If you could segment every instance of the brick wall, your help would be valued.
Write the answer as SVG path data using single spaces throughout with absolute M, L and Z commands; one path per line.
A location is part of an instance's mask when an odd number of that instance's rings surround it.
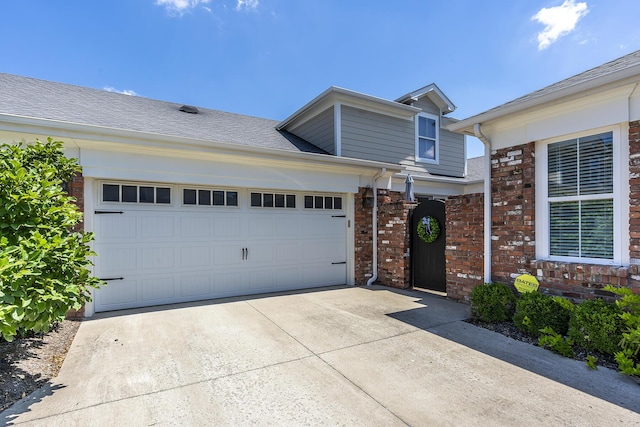
M 84 213 L 84 179 L 81 173 L 77 173 L 68 184 L 68 194 L 76 199 L 75 203 L 80 211 Z M 71 309 L 67 312 L 66 317 L 70 319 L 81 319 L 84 315 L 84 306 L 77 310 Z M 84 230 L 84 223 L 81 222 L 74 227 L 74 231 L 80 231 Z
M 449 197 L 446 201 L 446 214 L 447 222 L 446 249 L 445 253 L 446 259 L 447 297 L 457 300 L 469 301 L 470 293 L 474 287 L 484 282 L 484 227 L 483 223 L 484 213 L 484 195 L 480 193 Z
M 355 256 L 355 284 L 360 286 L 365 285 L 367 281 L 372 275 L 372 240 L 373 236 L 372 219 L 372 208 L 363 207 L 363 199 L 367 188 L 360 188 L 358 193 L 354 196 L 354 234 Z
M 408 226 L 410 213 L 417 204 L 404 201 L 403 193 L 379 189 L 378 194 L 378 276 L 376 283 L 399 288 L 406 288 L 410 286 L 410 260 L 408 256 L 410 244 L 410 237 L 408 233 Z M 363 199 L 367 188 L 360 188 L 354 199 L 355 210 L 354 215 L 355 255 L 355 285 L 365 285 L 373 272 L 372 247 L 373 236 L 372 217 L 372 208 L 363 207 Z
M 630 160 L 629 166 L 630 170 L 629 182 L 630 186 L 630 222 L 629 226 L 630 230 L 630 256 L 632 264 L 640 264 L 640 121 L 636 121 L 629 124 L 629 138 Z
M 535 163 L 534 142 L 519 146 L 492 151 L 491 171 L 492 205 L 492 279 L 497 282 L 512 283 L 516 276 L 523 273 L 530 273 L 530 262 L 535 259 Z
M 403 289 L 411 287 L 410 252 L 410 238 L 409 227 L 411 212 L 418 204 L 405 201 L 403 193 L 379 190 L 378 195 L 378 281 L 384 285 Z

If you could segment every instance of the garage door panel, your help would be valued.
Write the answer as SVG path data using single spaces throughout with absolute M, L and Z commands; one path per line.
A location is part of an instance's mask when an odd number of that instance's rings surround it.
M 96 216 L 96 225 L 95 229 L 96 233 L 96 240 L 103 242 L 111 242 L 131 239 L 132 240 L 137 238 L 137 228 L 138 218 L 135 216 L 120 214 L 101 214 Z
M 179 268 L 206 267 L 211 265 L 211 249 L 209 246 L 199 245 L 197 246 L 184 246 L 179 248 Z
M 293 215 L 288 215 L 284 216 L 275 218 L 275 231 L 276 235 L 281 237 L 290 238 L 298 236 L 300 231 L 300 219 Z
M 136 279 L 128 280 L 115 281 L 110 281 L 107 285 L 100 288 L 100 292 L 96 293 L 95 303 L 100 307 L 104 307 L 106 310 L 122 308 L 123 305 L 135 303 L 138 299 L 137 290 L 138 288 Z
M 278 263 L 288 263 L 295 262 L 299 260 L 301 255 L 300 250 L 300 244 L 295 241 L 288 241 L 276 244 L 274 250 L 274 261 Z
M 300 266 L 289 266 L 291 267 L 280 268 L 275 271 L 276 279 L 277 286 L 281 287 L 284 289 L 290 289 L 295 287 L 301 283 L 300 278 Z
M 158 302 L 161 300 L 169 300 L 175 298 L 174 285 L 174 281 L 173 277 L 159 277 L 155 277 L 141 280 L 141 300 L 144 302 Z
M 141 225 L 140 227 L 141 231 L 141 237 L 144 239 L 172 239 L 174 236 L 174 224 L 175 218 L 171 216 L 156 216 L 144 215 L 140 217 Z
M 108 276 L 124 272 L 134 272 L 138 270 L 138 254 L 137 248 L 123 245 L 105 245 L 97 248 L 99 256 L 95 259 L 96 271 L 98 277 Z
M 269 268 L 270 269 L 264 268 L 266 269 L 261 269 L 243 272 L 244 276 L 243 279 L 243 290 L 250 292 L 263 291 L 267 291 L 271 289 L 275 286 L 274 277 L 274 273 L 273 269 Z
M 251 217 L 247 222 L 249 234 L 247 238 L 251 239 L 256 238 L 261 238 L 270 237 L 274 235 L 273 225 L 273 221 L 271 217 L 260 217 L 256 215 Z
M 220 238 L 240 238 L 242 234 L 242 229 L 241 222 L 240 218 L 236 217 L 217 217 L 217 216 L 213 219 L 214 225 L 214 236 Z
M 243 247 L 238 243 L 235 242 L 227 245 L 225 244 L 217 244 L 213 249 L 213 259 L 212 263 L 216 266 L 237 266 L 243 263 Z
M 212 293 L 212 283 L 210 275 L 206 274 L 207 275 L 200 275 L 181 277 L 180 280 L 180 296 L 184 297 L 201 296 L 205 296 Z
M 251 245 L 246 249 L 248 249 L 247 258 L 245 262 L 245 266 L 249 266 L 259 264 L 272 264 L 274 260 L 274 248 L 273 243 L 269 242 L 259 242 Z
M 345 252 L 344 245 L 332 240 L 318 240 L 314 241 L 306 241 L 301 244 L 301 260 L 307 262 L 316 260 L 317 261 L 340 262 L 345 261 Z
M 142 269 L 146 271 L 150 271 L 174 269 L 175 249 L 173 246 L 167 246 L 165 247 L 149 247 L 141 249 Z
M 236 271 L 221 271 L 213 274 L 214 294 L 220 296 L 226 296 L 231 295 L 238 294 L 238 290 L 241 289 L 241 275 Z
M 211 221 L 208 216 L 203 216 L 199 217 L 195 216 L 184 216 L 180 218 L 180 230 L 179 239 L 209 239 L 211 234 L 210 227 Z

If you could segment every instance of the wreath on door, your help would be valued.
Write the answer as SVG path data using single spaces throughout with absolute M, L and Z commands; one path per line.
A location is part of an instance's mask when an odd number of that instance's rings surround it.
M 426 216 L 421 219 L 418 223 L 417 228 L 417 232 L 420 239 L 426 243 L 432 243 L 439 237 L 440 233 L 440 226 L 436 218 L 432 216 Z

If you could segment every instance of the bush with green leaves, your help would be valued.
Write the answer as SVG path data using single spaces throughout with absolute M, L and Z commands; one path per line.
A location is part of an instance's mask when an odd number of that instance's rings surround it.
M 566 338 L 557 333 L 550 327 L 546 327 L 540 330 L 540 337 L 538 341 L 539 346 L 546 348 L 548 347 L 553 352 L 566 357 L 573 357 L 574 353 L 573 349 L 574 341 L 570 338 Z
M 95 255 L 88 246 L 93 237 L 90 233 L 74 232 L 73 228 L 81 221 L 81 215 L 71 197 L 63 191 L 62 184 L 68 181 L 81 169 L 74 159 L 67 159 L 64 155 L 61 141 L 53 141 L 49 138 L 45 144 L 39 141 L 30 145 L 11 145 L 5 144 L 0 146 L 0 336 L 10 342 L 16 335 L 31 332 L 47 332 L 53 323 L 62 319 L 70 308 L 78 309 L 89 299 L 88 289 L 99 285 L 100 281 L 89 274 L 90 256 Z
M 594 300 L 586 300 L 577 305 L 573 311 L 569 324 L 568 336 L 579 346 L 588 350 L 593 350 L 608 354 L 614 354 L 620 350 L 620 343 L 624 327 L 624 323 L 621 317 L 623 311 L 615 304 L 607 303 L 599 299 Z
M 625 326 L 620 343 L 621 351 L 616 352 L 614 355 L 620 371 L 625 374 L 635 376 L 640 376 L 640 294 L 634 294 L 629 288 L 616 287 L 609 285 L 604 289 L 614 293 L 620 297 L 615 303 L 623 312 L 620 316 L 623 321 Z
M 521 330 L 537 337 L 542 329 L 549 327 L 559 334 L 564 336 L 567 332 L 573 305 L 570 301 L 561 297 L 553 297 L 541 294 L 537 292 L 528 292 L 520 295 L 516 302 L 516 308 L 513 320 L 516 326 Z
M 513 292 L 507 285 L 500 283 L 485 283 L 474 288 L 471 294 L 471 314 L 473 318 L 481 321 L 490 323 L 506 321 L 511 319 L 514 313 L 515 308 L 516 298 Z

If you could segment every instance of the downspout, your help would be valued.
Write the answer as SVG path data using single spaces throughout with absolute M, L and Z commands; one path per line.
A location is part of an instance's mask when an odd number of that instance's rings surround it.
M 492 259 L 491 236 L 492 231 L 491 184 L 491 142 L 482 132 L 480 123 L 474 124 L 474 134 L 484 145 L 484 232 L 484 283 L 491 283 L 492 268 L 491 257 Z
M 382 170 L 377 174 L 373 178 L 372 189 L 373 187 L 373 194 L 372 225 L 372 230 L 373 234 L 372 239 L 372 275 L 365 285 L 370 286 L 377 280 L 378 276 L 378 257 L 377 253 L 378 249 L 378 241 L 377 237 L 378 233 L 377 220 L 377 213 L 378 209 L 377 204 L 377 180 L 386 173 L 386 168 L 382 168 Z

